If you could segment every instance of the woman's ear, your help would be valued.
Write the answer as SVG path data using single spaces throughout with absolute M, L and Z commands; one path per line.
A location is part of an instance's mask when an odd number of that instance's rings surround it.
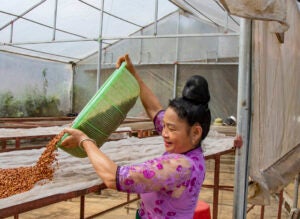
M 202 133 L 202 126 L 201 128 L 200 124 L 196 123 L 198 124 L 193 125 L 192 130 L 192 136 L 193 144 L 195 145 L 199 143 L 201 139 Z

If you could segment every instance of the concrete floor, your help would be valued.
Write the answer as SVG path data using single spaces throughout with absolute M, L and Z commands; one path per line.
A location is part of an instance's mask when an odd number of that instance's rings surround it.
M 42 208 L 18 215 L 20 219 L 25 219 L 45 218 L 50 219 L 70 219 L 79 218 L 80 198 L 74 198 L 74 199 L 58 203 Z M 124 193 L 117 192 L 112 190 L 103 190 L 101 194 L 90 194 L 86 196 L 85 216 L 87 217 L 126 201 L 127 195 Z M 234 182 L 234 155 L 224 155 L 221 159 L 221 166 L 220 185 L 229 185 L 233 186 Z M 219 196 L 218 218 L 223 219 L 232 219 L 233 203 L 233 191 L 220 191 Z M 135 212 L 138 205 L 138 200 L 128 205 L 121 207 L 94 218 L 111 219 L 131 219 L 135 218 Z M 278 206 L 278 200 L 274 196 L 271 200 L 271 205 L 265 207 L 265 213 L 264 218 L 268 219 L 277 218 Z M 210 204 L 212 212 L 212 206 L 213 194 L 212 189 L 207 188 L 203 188 L 198 198 Z M 212 184 L 213 180 L 213 172 L 214 164 L 213 160 L 207 160 L 207 172 L 205 184 Z M 256 205 L 247 215 L 247 219 L 255 219 L 260 218 L 260 207 Z M 282 219 L 288 219 L 289 217 L 287 212 L 283 208 L 281 216 Z M 136 197 L 134 194 L 130 197 Z

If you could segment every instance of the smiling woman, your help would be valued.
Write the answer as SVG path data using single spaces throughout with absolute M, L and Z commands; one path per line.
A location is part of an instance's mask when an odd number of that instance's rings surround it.
M 125 61 L 127 68 L 139 83 L 140 89 L 140 97 L 144 107 L 148 115 L 153 121 L 157 132 L 161 134 L 164 140 L 165 148 L 165 152 L 160 156 L 142 163 L 122 166 L 118 166 L 103 153 L 98 148 L 95 144 L 93 139 L 89 139 L 87 135 L 79 130 L 73 129 L 64 129 L 70 135 L 61 144 L 66 147 L 75 147 L 79 145 L 84 148 L 96 172 L 108 187 L 121 191 L 140 194 L 141 200 L 141 204 L 136 216 L 138 218 L 171 218 L 184 219 L 193 217 L 194 212 L 202 184 L 205 177 L 205 163 L 203 153 L 201 147 L 201 142 L 206 136 L 209 130 L 211 117 L 208 105 L 210 98 L 207 81 L 202 76 L 192 76 L 187 82 L 183 90 L 182 97 L 171 100 L 166 110 L 163 110 L 157 98 L 141 79 L 135 70 L 128 55 L 123 56 L 125 57 L 120 57 L 117 63 L 117 67 L 121 66 L 121 63 Z

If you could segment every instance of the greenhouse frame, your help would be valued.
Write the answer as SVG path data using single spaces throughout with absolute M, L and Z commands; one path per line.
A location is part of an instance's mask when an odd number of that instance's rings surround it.
M 2 4 L 0 11 L 0 75 L 1 79 L 0 94 L 0 117 L 4 119 L 9 118 L 32 118 L 76 116 L 115 70 L 118 57 L 129 54 L 137 70 L 143 79 L 158 97 L 165 108 L 170 99 L 180 96 L 184 84 L 189 77 L 196 74 L 204 76 L 209 84 L 211 95 L 210 107 L 212 115 L 212 120 L 234 116 L 237 120 L 235 135 L 241 137 L 244 145 L 235 148 L 235 171 L 234 196 L 232 218 L 246 218 L 249 204 L 267 207 L 271 195 L 278 195 L 281 201 L 285 187 L 291 183 L 295 186 L 291 211 L 299 209 L 298 199 L 300 163 L 300 95 L 300 65 L 297 61 L 300 57 L 300 25 L 300 7 L 298 1 L 262 0 L 260 5 L 252 5 L 250 0 L 207 0 L 203 1 L 191 0 L 155 0 L 151 1 L 131 0 L 100 1 L 92 0 L 39 0 L 29 1 L 10 0 Z M 128 113 L 128 118 L 147 118 L 140 99 Z M 253 182 L 258 188 L 254 196 L 249 198 L 249 191 Z M 213 218 L 217 218 L 218 211 L 214 209 Z

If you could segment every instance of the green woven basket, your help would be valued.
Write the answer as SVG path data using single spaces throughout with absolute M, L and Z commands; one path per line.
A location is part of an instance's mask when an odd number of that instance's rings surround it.
M 108 78 L 75 119 L 71 127 L 82 131 L 97 142 L 97 146 L 101 147 L 103 143 L 107 140 L 111 133 L 116 130 L 126 117 L 127 113 L 134 105 L 139 95 L 139 86 L 137 81 L 125 67 L 126 63 L 124 62 L 120 67 L 114 71 L 112 75 Z M 57 145 L 60 148 L 74 156 L 82 158 L 87 156 L 86 152 L 79 147 L 67 148 L 61 146 L 61 142 L 69 135 L 65 134 Z

